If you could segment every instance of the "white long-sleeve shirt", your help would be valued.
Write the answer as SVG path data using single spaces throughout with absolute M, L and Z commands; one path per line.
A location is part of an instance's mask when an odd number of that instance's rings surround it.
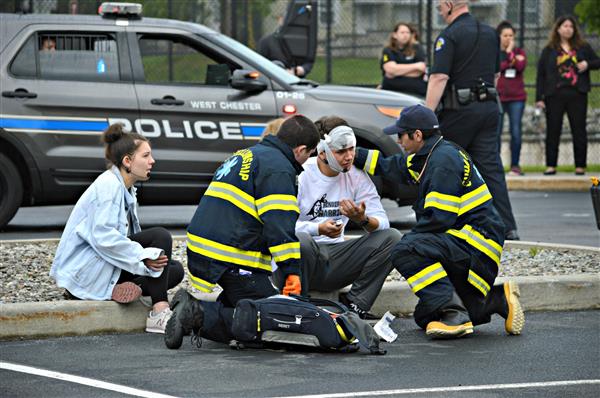
M 304 171 L 300 174 L 298 184 L 298 202 L 300 210 L 300 215 L 296 224 L 296 232 L 304 232 L 310 234 L 316 242 L 330 244 L 344 241 L 344 233 L 335 239 L 318 233 L 318 225 L 329 219 L 342 219 L 345 228 L 349 219 L 340 213 L 339 203 L 343 199 L 351 199 L 358 205 L 364 201 L 366 206 L 366 215 L 370 218 L 376 218 L 380 224 L 376 230 L 389 229 L 389 221 L 381 203 L 380 197 L 377 192 L 376 187 L 365 172 L 352 166 L 348 173 L 341 173 L 333 177 L 326 176 L 319 170 L 316 156 L 306 161 L 304 165 Z

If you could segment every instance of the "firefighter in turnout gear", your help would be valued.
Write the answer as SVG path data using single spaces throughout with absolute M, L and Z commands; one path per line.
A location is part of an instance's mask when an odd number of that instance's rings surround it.
M 267 136 L 256 146 L 236 152 L 218 168 L 188 227 L 187 236 L 187 252 L 191 286 L 202 292 L 211 292 L 218 282 L 223 290 L 216 303 L 196 301 L 184 288 L 177 292 L 171 304 L 173 313 L 166 327 L 165 340 L 167 347 L 176 349 L 181 346 L 183 336 L 190 333 L 216 341 L 228 342 L 233 338 L 231 327 L 235 305 L 243 298 L 258 299 L 268 297 L 278 293 L 269 279 L 271 272 L 271 260 L 275 260 L 285 279 L 283 294 L 300 294 L 300 244 L 295 234 L 295 226 L 299 212 L 297 201 L 297 176 L 303 170 L 301 165 L 307 160 L 319 142 L 319 135 L 315 126 L 308 118 L 299 115 L 287 119 L 281 126 L 277 136 Z
M 376 150 L 359 149 L 355 164 L 371 174 L 383 175 L 388 178 L 418 184 L 419 188 L 417 200 L 413 207 L 418 221 L 410 233 L 405 234 L 392 253 L 394 266 L 406 279 L 413 292 L 420 298 L 414 313 L 415 321 L 431 338 L 454 338 L 472 334 L 474 325 L 488 323 L 495 312 L 505 318 L 505 329 L 508 334 L 520 334 L 524 325 L 524 316 L 519 300 L 518 286 L 512 281 L 497 286 L 493 285 L 498 272 L 504 239 L 504 226 L 493 204 L 491 194 L 468 154 L 455 144 L 445 140 L 440 134 L 438 121 L 433 111 L 419 104 L 404 109 L 396 123 L 383 131 L 389 135 L 398 135 L 398 142 L 408 155 L 399 154 L 383 159 Z

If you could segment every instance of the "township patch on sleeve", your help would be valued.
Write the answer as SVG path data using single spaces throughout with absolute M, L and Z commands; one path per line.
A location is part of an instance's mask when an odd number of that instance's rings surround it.
M 436 52 L 442 49 L 445 44 L 445 42 L 444 38 L 441 37 L 436 41 L 435 46 L 435 50 Z
M 389 58 L 387 54 L 384 54 L 383 57 L 383 61 L 384 63 L 390 60 L 389 59 Z

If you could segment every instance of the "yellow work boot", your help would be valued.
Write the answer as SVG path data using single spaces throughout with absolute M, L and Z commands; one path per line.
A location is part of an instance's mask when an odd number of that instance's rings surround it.
M 454 292 L 452 299 L 443 306 L 440 310 L 440 320 L 429 322 L 426 328 L 426 334 L 435 339 L 444 339 L 459 338 L 473 333 L 473 325 L 469 317 L 468 313 L 463 304 L 461 299 Z
M 518 335 L 522 332 L 525 322 L 525 318 L 523 310 L 519 301 L 520 293 L 517 283 L 513 281 L 509 281 L 504 283 L 503 287 L 504 291 L 504 295 L 508 306 L 508 313 L 505 322 L 505 329 L 508 334 L 513 335 Z

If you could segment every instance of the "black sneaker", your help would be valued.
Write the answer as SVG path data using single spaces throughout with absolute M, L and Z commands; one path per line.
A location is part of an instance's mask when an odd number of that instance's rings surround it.
M 343 304 L 348 307 L 350 311 L 354 312 L 359 315 L 360 318 L 364 320 L 379 320 L 380 318 L 359 307 L 358 305 L 350 301 L 347 296 L 347 293 L 339 293 L 339 301 Z
M 195 335 L 199 334 L 203 321 L 204 311 L 200 301 L 195 299 L 184 289 L 180 289 L 175 295 L 171 303 L 172 314 L 167 323 L 165 330 L 164 340 L 168 349 L 177 349 L 181 347 L 184 335 L 189 335 L 192 331 Z

